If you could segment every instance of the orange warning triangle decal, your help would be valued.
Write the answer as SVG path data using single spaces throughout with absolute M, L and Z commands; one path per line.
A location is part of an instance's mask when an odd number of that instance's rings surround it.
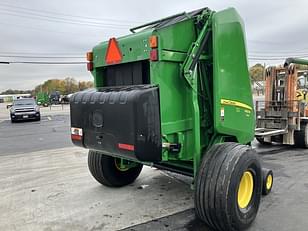
M 105 60 L 107 64 L 114 64 L 118 63 L 122 61 L 122 54 L 118 46 L 118 44 L 115 38 L 111 38 L 109 41 L 109 43 L 107 49 Z

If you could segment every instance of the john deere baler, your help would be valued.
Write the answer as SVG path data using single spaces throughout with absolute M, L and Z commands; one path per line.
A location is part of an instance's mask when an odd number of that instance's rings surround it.
M 248 70 L 242 20 L 233 8 L 218 12 L 206 8 L 187 13 L 179 14 L 142 25 L 132 29 L 129 35 L 118 38 L 112 38 L 95 46 L 91 52 L 87 53 L 88 69 L 94 77 L 95 89 L 75 93 L 71 99 L 71 137 L 74 144 L 89 149 L 88 163 L 90 171 L 96 180 L 106 186 L 118 187 L 132 183 L 139 175 L 143 165 L 147 165 L 192 176 L 195 189 L 195 203 L 197 215 L 210 226 L 219 230 L 239 230 L 249 226 L 257 214 L 264 182 L 272 175 L 271 171 L 262 170 L 257 155 L 248 145 L 254 137 L 255 122 Z M 267 193 L 271 190 L 271 185 L 267 189 Z

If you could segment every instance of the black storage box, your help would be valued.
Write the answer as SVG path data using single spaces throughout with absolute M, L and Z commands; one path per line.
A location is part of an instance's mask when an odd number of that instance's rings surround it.
M 72 140 L 74 144 L 90 149 L 97 150 L 107 155 L 152 162 L 161 161 L 162 149 L 160 119 L 159 92 L 158 86 L 146 85 L 138 85 L 136 86 L 108 87 L 75 93 L 70 99 L 71 114 Z

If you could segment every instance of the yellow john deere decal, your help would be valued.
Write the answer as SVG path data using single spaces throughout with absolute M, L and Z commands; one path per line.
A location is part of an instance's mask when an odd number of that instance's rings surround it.
M 248 105 L 237 101 L 224 99 L 221 99 L 221 104 L 223 105 L 227 105 L 239 107 L 250 110 L 252 110 L 252 107 Z

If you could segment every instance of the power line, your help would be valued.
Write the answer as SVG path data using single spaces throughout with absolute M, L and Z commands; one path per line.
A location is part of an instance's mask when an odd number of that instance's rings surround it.
M 62 58 L 66 59 L 69 58 L 78 59 L 76 58 L 81 59 L 81 58 L 85 59 L 85 56 L 33 56 L 17 55 L 1 55 L 0 53 L 0 57 L 13 58 L 30 58 L 37 59 L 41 58 L 46 59 L 57 59 Z
M 278 58 L 278 59 L 282 58 L 286 58 L 290 57 L 299 58 L 307 57 L 308 55 L 308 53 L 305 54 L 292 55 L 288 55 L 275 56 L 259 55 L 253 55 L 249 54 L 248 56 L 252 58 L 262 58 L 266 59 L 268 58 L 273 59 Z
M 82 62 L 78 62 L 72 61 L 74 62 L 55 61 L 49 62 L 51 61 L 10 61 L 7 63 L 14 63 L 33 64 L 84 64 L 87 62 L 80 61 Z M 65 57 L 57 56 L 59 57 L 43 56 L 1 56 L 0 54 L 0 57 L 8 57 L 13 58 L 11 57 L 21 58 L 25 58 L 40 59 L 38 58 L 47 59 L 58 59 L 65 58 L 63 59 L 72 58 L 78 58 L 78 59 L 83 58 L 85 57 L 75 57 L 69 56 Z M 251 60 L 256 60 L 263 61 L 274 60 L 272 61 L 279 60 L 284 60 L 288 57 L 256 57 L 248 56 L 248 59 Z M 293 56 L 291 57 L 298 58 L 304 58 L 308 57 L 308 55 L 304 56 Z
M 4 52 L 5 54 L 0 53 L 0 57 L 5 58 L 17 58 L 36 59 L 85 59 L 85 56 L 72 56 L 74 55 L 67 56 L 69 55 L 64 56 L 65 53 L 24 53 L 10 52 L 14 54 L 15 55 L 5 55 L 8 53 Z M 281 60 L 285 59 L 290 56 L 296 58 L 303 58 L 308 57 L 308 56 L 307 52 L 306 54 L 298 55 L 277 56 L 259 55 L 248 55 L 248 58 L 252 60 Z M 22 54 L 33 54 L 31 55 L 20 55 Z
M 248 54 L 249 53 L 260 54 L 264 55 L 262 54 L 272 54 L 277 55 L 275 54 L 279 55 L 288 54 L 304 54 L 302 53 L 307 54 L 308 52 L 308 48 L 303 48 L 300 50 L 296 50 L 298 49 L 286 51 L 281 50 L 269 51 L 271 50 L 261 51 L 262 50 L 257 51 L 249 50 Z
M 37 27 L 29 26 L 28 24 L 24 25 L 11 23 L 4 22 L 0 22 L 0 24 L 7 25 L 15 27 L 18 27 L 24 29 L 28 29 L 43 32 L 54 33 L 63 34 L 67 34 L 79 36 L 86 37 L 90 37 L 92 38 L 96 36 L 96 35 L 91 35 L 87 33 L 81 33 L 83 32 L 77 33 L 75 33 L 67 30 L 65 31 L 59 31 L 46 29 L 41 27 Z M 125 28 L 116 28 L 108 27 L 109 30 L 116 30 L 123 29 Z M 98 31 L 102 31 L 103 28 L 99 28 L 102 29 Z M 96 32 L 98 37 L 98 34 L 100 33 Z M 125 29 L 126 31 L 128 28 Z M 98 30 L 94 30 L 96 31 Z
M 71 17 L 81 19 L 81 18 L 86 19 L 94 20 L 99 21 L 106 21 L 131 23 L 142 23 L 144 22 L 136 21 L 122 20 L 106 18 L 100 18 L 88 17 L 77 15 L 67 14 L 51 11 L 41 10 L 37 10 L 24 7 L 16 6 L 17 5 L 12 5 L 5 3 L 0 3 L 0 7 L 2 5 L 3 7 L 12 8 L 15 10 L 18 9 L 20 9 L 24 11 L 36 12 L 48 14 L 63 16 L 67 17 Z
M 66 59 L 70 58 L 75 59 L 83 59 L 86 57 L 84 56 L 64 56 L 54 53 L 49 53 L 49 55 L 42 55 L 42 53 L 38 53 L 41 55 L 4 55 L 0 53 L 0 57 L 9 58 L 20 58 L 41 59 L 39 58 L 46 59 L 62 59 L 60 58 Z M 290 56 L 274 56 L 258 55 L 260 56 L 252 55 L 247 56 L 251 59 L 264 60 L 278 60 L 286 58 Z M 291 55 L 292 57 L 297 58 L 301 58 L 308 57 L 308 54 L 303 54 L 301 55 Z
M 27 8 L 14 6 L 0 3 L 0 11 L 4 14 L 21 17 L 32 18 L 36 19 L 39 18 L 39 19 L 51 22 L 56 22 L 67 23 L 71 24 L 84 25 L 98 27 L 115 27 L 119 29 L 124 29 L 123 27 L 127 28 L 132 26 L 132 23 L 127 25 L 128 21 L 125 21 L 126 24 L 122 24 L 124 23 L 124 21 L 109 19 L 108 22 L 100 20 L 93 18 L 90 22 L 89 19 L 79 20 L 83 18 L 81 17 L 73 16 L 74 18 L 66 18 L 69 17 L 73 17 L 71 16 L 73 15 L 67 16 L 64 15 L 66 14 L 57 14 L 56 12 L 44 11 L 42 12 L 48 12 L 47 15 L 43 13 L 41 12 L 43 11 L 38 11 Z M 61 17 L 54 15 L 62 15 Z M 10 7 L 14 8 L 13 10 L 9 8 Z M 95 21 L 92 20 L 94 19 Z
M 247 53 L 251 56 L 260 57 L 278 57 L 295 56 L 307 56 L 308 54 L 308 52 L 302 53 L 291 52 L 289 53 L 282 53 L 278 54 L 278 53 L 275 54 L 271 53 L 273 54 L 267 53 L 257 53 L 259 54 L 255 53 L 249 52 Z
M 308 55 L 308 50 L 301 52 L 289 52 L 279 53 L 271 52 L 273 53 L 265 52 L 258 52 L 260 53 L 254 52 L 247 52 L 251 55 L 256 56 L 264 56 L 277 57 L 297 55 L 297 56 L 301 55 L 302 56 Z
M 71 22 L 84 24 L 83 23 L 87 24 L 91 24 L 99 26 L 105 25 L 108 26 L 132 26 L 128 24 L 118 24 L 102 22 L 101 23 L 95 22 L 91 22 L 74 19 L 61 18 L 61 17 L 48 16 L 43 14 L 34 13 L 28 14 L 30 13 L 24 12 L 13 11 L 6 9 L 1 9 L 0 7 L 0 10 L 4 12 L 6 14 L 11 13 L 15 14 L 19 16 L 26 16 L 37 17 L 45 19 L 45 18 L 55 20 L 59 20 L 65 22 Z
M 23 25 L 11 23 L 4 22 L 0 22 L 0 24 L 7 25 L 15 27 L 18 27 L 23 29 L 27 29 L 43 32 L 54 33 L 63 34 L 67 34 L 80 36 L 82 34 L 80 33 L 73 33 L 69 31 L 62 31 L 48 30 L 43 28 L 33 27 L 27 25 Z M 111 29 L 110 27 L 109 29 Z
M 246 40 L 250 43 L 260 44 L 275 45 L 284 45 L 286 44 L 282 43 L 275 41 L 269 41 L 255 40 Z
M 250 58 L 263 59 L 285 59 L 289 57 L 299 58 L 303 58 L 308 56 L 308 54 L 304 55 L 296 55 L 280 56 L 253 56 L 249 55 Z
M 2 62 L 0 63 L 13 64 L 30 64 L 47 65 L 83 65 L 87 63 L 88 62 L 53 62 L 45 61 L 47 62 L 43 61 L 10 61 L 8 62 Z
M 32 55 L 36 56 L 36 55 L 40 56 L 39 55 L 48 56 L 52 56 L 56 55 L 54 56 L 69 55 L 81 55 L 81 53 L 79 52 L 73 52 L 75 53 L 69 52 L 62 53 L 56 52 L 51 53 L 49 52 L 19 52 L 7 51 L 3 51 L 1 52 L 0 53 L 1 54 L 9 55 L 7 54 L 14 55 Z
M 25 18 L 36 19 L 40 18 L 42 20 L 49 22 L 54 22 L 70 24 L 75 25 L 84 26 L 88 26 L 100 28 L 117 29 L 128 29 L 129 25 L 125 26 L 126 25 L 105 24 L 90 23 L 84 22 L 79 22 L 66 20 L 60 19 L 55 19 L 48 17 L 45 18 L 41 16 L 33 15 L 24 15 L 16 13 L 7 12 L 3 11 L 0 8 L 0 12 L 3 14 L 20 17 Z
M 284 60 L 288 57 L 274 58 L 262 58 L 248 57 L 249 60 L 265 61 L 277 61 Z M 292 56 L 295 58 L 307 58 L 308 56 L 298 56 L 300 57 Z
M 248 57 L 249 60 L 264 61 L 268 61 L 273 60 L 271 61 L 285 60 L 285 58 L 258 58 Z
M 58 52 L 51 52 L 53 53 L 47 52 L 19 52 L 5 51 L 1 51 L 0 54 L 1 57 L 16 57 L 23 56 L 29 58 L 39 58 L 42 56 L 47 56 L 47 58 L 52 57 L 66 58 L 82 58 L 86 57 L 80 54 L 82 53 L 78 52 L 73 52 L 75 53 L 70 52 L 66 52 L 62 53 Z M 255 53 L 253 52 L 248 52 L 249 56 L 258 57 L 268 57 L 266 56 L 273 57 L 285 57 L 285 55 L 281 54 L 280 55 L 276 54 L 270 55 L 272 54 L 266 53 L 253 54 Z M 308 51 L 302 53 L 290 52 L 289 55 L 298 56 L 306 56 L 308 55 Z

